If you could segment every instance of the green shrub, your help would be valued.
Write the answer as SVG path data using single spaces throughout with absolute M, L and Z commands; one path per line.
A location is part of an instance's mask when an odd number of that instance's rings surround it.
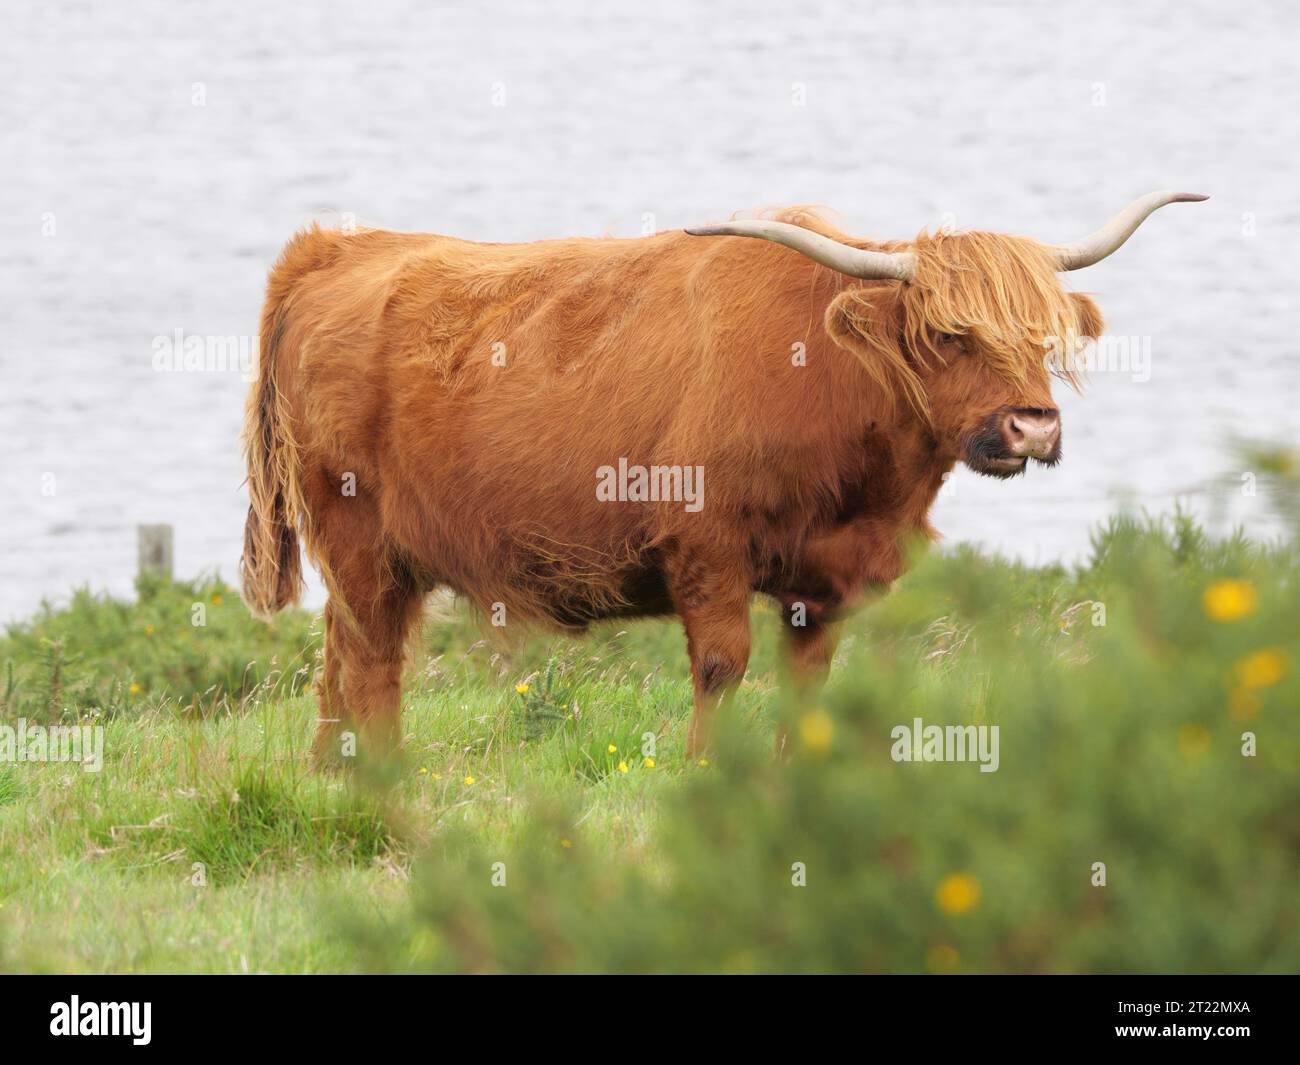
M 320 640 L 308 612 L 287 610 L 270 623 L 252 618 L 234 590 L 216 577 L 185 582 L 141 581 L 134 603 L 78 589 L 65 608 L 44 605 L 32 620 L 9 626 L 0 641 L 0 666 L 5 680 L 0 688 L 0 717 L 48 721 L 98 711 L 112 716 L 168 701 L 200 711 L 237 703 L 260 688 L 289 696 L 309 682 Z
M 790 762 L 774 761 L 768 733 L 731 714 L 707 766 L 688 767 L 682 785 L 665 794 L 646 859 L 631 860 L 585 830 L 582 806 L 539 793 L 510 842 L 451 828 L 416 862 L 409 909 L 378 926 L 356 919 L 348 927 L 368 967 L 385 970 L 486 971 L 838 971 L 1133 972 L 1295 971 L 1300 965 L 1300 626 L 1300 584 L 1293 549 L 1206 539 L 1188 520 L 1114 522 L 1097 537 L 1093 560 L 1082 569 L 1030 569 L 964 551 L 930 556 L 890 595 L 854 622 L 820 707 L 784 707 L 797 748 Z M 918 717 L 927 725 L 997 725 L 999 768 L 985 773 L 973 762 L 899 762 L 891 758 L 895 730 Z

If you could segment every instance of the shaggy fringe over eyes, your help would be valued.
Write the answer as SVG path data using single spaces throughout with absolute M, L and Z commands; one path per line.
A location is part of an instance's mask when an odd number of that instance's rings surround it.
M 1078 378 L 1059 356 L 1078 340 L 1081 325 L 1075 303 L 1061 286 L 1051 250 L 1030 239 L 984 232 L 920 235 L 912 247 L 917 259 L 914 280 L 904 288 L 905 336 L 912 350 L 940 357 L 930 341 L 934 331 L 968 335 L 989 365 L 1008 380 L 1026 386 L 1033 368 L 1044 365 L 1077 388 Z
M 912 360 L 925 366 L 946 361 L 932 340 L 937 332 L 965 336 L 989 368 L 1026 392 L 1041 367 L 1079 388 L 1079 376 L 1068 360 L 1085 329 L 1078 304 L 1061 286 L 1050 250 L 1031 239 L 983 232 L 927 234 L 923 232 L 912 244 L 890 244 L 886 250 L 908 249 L 916 255 L 914 279 L 901 285 L 899 297 L 903 313 L 902 335 L 892 336 L 871 325 L 878 290 L 864 289 L 841 312 L 874 357 L 863 364 L 887 394 L 897 388 L 924 421 L 930 419 L 924 387 Z

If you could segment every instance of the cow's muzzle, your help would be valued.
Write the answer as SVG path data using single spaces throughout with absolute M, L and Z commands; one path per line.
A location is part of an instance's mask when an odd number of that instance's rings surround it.
M 1046 466 L 1054 466 L 1061 458 L 1061 434 L 1059 412 L 1053 409 L 1033 408 L 1006 408 L 992 414 L 977 431 L 966 439 L 964 462 L 975 472 L 1001 478 L 1011 477 L 1023 472 L 1030 458 Z
M 1042 462 L 1052 462 L 1059 458 L 1061 431 L 1059 413 L 1054 410 L 1032 409 L 1018 409 L 1004 412 L 999 418 L 999 429 L 1011 455 L 1018 458 L 1032 458 Z

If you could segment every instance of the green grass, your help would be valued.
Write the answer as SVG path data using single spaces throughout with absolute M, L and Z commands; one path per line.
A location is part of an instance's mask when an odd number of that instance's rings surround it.
M 777 616 L 756 601 L 754 661 L 705 765 L 682 757 L 691 696 L 680 629 L 662 622 L 605 630 L 586 642 L 539 638 L 506 652 L 484 642 L 470 620 L 454 613 L 429 626 L 404 696 L 405 753 L 397 779 L 379 783 L 367 772 L 314 774 L 306 761 L 316 709 L 285 657 L 314 661 L 311 618 L 290 614 L 268 630 L 215 583 L 151 588 L 139 604 L 81 597 L 0 639 L 0 663 L 14 663 L 0 719 L 87 720 L 105 727 L 105 767 L 96 774 L 68 764 L 0 764 L 0 968 L 23 971 L 337 972 L 342 971 L 1294 971 L 1300 963 L 1300 591 L 1294 548 L 1210 540 L 1185 519 L 1143 524 L 1120 520 L 1100 535 L 1088 566 L 1032 569 L 964 551 L 932 555 L 851 625 L 820 707 L 783 705 L 776 684 Z M 970 764 L 893 762 L 890 730 L 912 721 L 999 725 L 1001 768 L 986 775 Z M 233 609 L 221 628 L 180 626 L 199 593 Z M 1206 589 L 1254 594 L 1241 618 L 1215 619 Z M 799 742 L 790 761 L 772 759 L 772 729 L 784 715 Z M 41 640 L 62 643 L 57 688 Z M 1094 862 L 1106 863 L 1107 886 L 1093 887 Z M 1242 756 L 1244 732 L 1255 734 L 1255 756 Z
M 588 806 L 588 830 L 633 854 L 646 846 L 656 797 L 681 778 L 680 733 L 690 706 L 689 683 L 680 676 L 643 686 L 643 678 L 602 679 L 585 660 L 573 670 L 570 690 L 582 724 L 547 722 L 541 736 L 513 682 L 486 683 L 475 675 L 492 670 L 482 649 L 483 664 L 457 666 L 460 679 L 421 674 L 403 709 L 408 732 L 403 779 L 391 790 L 376 789 L 348 774 L 314 774 L 305 759 L 316 711 L 311 699 L 264 700 L 245 710 L 196 720 L 171 710 L 151 710 L 106 721 L 104 769 L 94 774 L 69 765 L 7 765 L 0 772 L 0 961 L 6 968 L 90 971 L 331 971 L 356 967 L 359 955 L 321 915 L 342 900 L 379 916 L 402 902 L 412 858 L 449 826 L 470 827 L 482 839 L 508 845 L 524 816 L 521 795 L 536 788 Z M 664 752 L 651 771 L 637 757 L 646 730 L 660 735 Z M 195 886 L 195 863 L 202 863 L 202 886 Z M 627 775 L 616 767 L 629 757 Z

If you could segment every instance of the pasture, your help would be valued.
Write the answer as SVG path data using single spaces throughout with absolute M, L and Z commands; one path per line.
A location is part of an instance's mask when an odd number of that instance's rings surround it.
M 885 597 L 852 620 L 819 704 L 783 705 L 776 679 L 777 614 L 755 601 L 755 655 L 706 759 L 687 763 L 681 751 L 692 698 L 680 626 L 666 621 L 597 630 L 586 642 L 535 634 L 520 646 L 497 647 L 454 605 L 435 603 L 409 664 L 401 762 L 318 774 L 306 759 L 317 712 L 309 683 L 320 641 L 318 620 L 301 611 L 258 622 L 220 579 L 143 585 L 137 602 L 83 595 L 11 628 L 0 644 L 0 724 L 77 722 L 103 726 L 102 771 L 65 763 L 0 762 L 0 967 L 12 971 L 121 972 L 579 971 L 958 972 L 1295 971 L 1300 964 L 1300 673 L 1300 596 L 1295 545 L 1212 539 L 1184 517 L 1116 520 L 1096 533 L 1091 561 L 1077 568 L 1032 568 L 963 550 L 932 551 Z M 895 761 L 895 729 L 922 725 L 998 727 L 997 771 L 969 761 Z M 783 717 L 795 742 L 791 758 L 774 759 L 771 736 Z

